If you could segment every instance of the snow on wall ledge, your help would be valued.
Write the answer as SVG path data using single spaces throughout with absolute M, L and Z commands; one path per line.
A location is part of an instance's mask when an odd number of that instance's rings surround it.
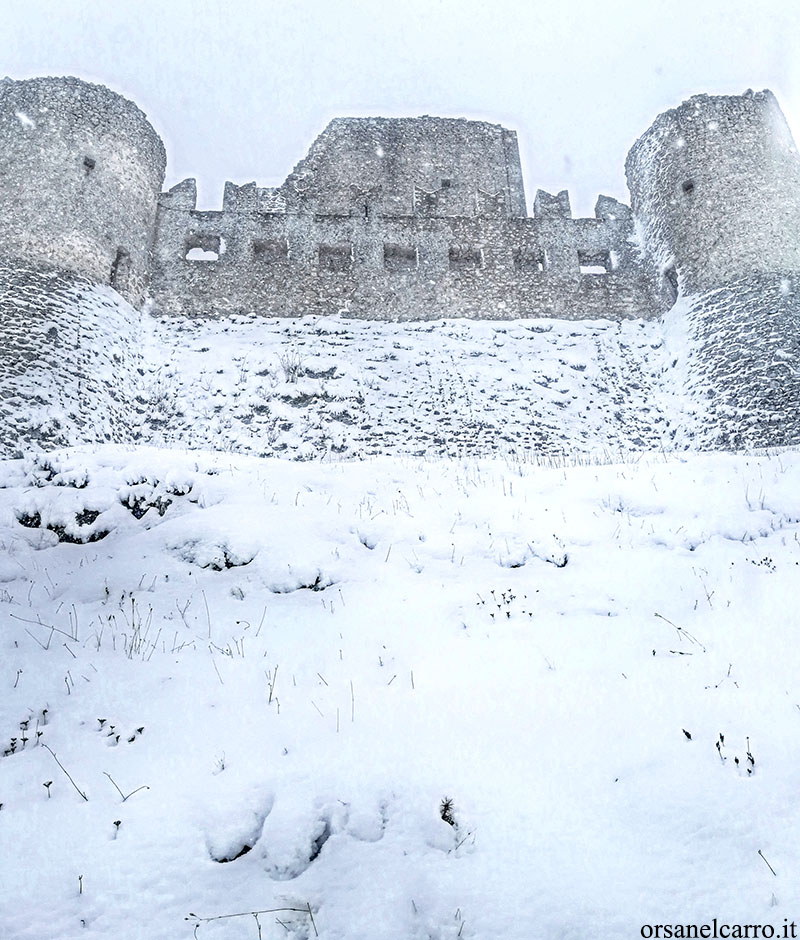
M 49 449 L 81 441 L 129 441 L 131 428 L 130 411 L 134 396 L 134 376 L 137 363 L 139 314 L 112 289 L 94 284 L 75 275 L 55 269 L 0 261 L 0 455 L 15 455 L 29 449 Z

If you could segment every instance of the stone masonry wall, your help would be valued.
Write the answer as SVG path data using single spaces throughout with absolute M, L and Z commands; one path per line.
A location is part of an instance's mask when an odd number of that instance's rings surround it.
M 142 302 L 148 281 L 157 200 L 163 181 L 166 156 L 162 142 L 137 106 L 107 88 L 72 78 L 38 78 L 24 81 L 0 80 L 0 254 L 53 265 L 113 286 L 136 306 Z
M 634 214 L 640 225 L 644 253 L 657 289 L 662 291 L 662 308 L 668 308 L 674 298 L 663 278 L 670 279 L 688 292 L 706 291 L 755 273 L 800 273 L 800 161 L 790 130 L 771 91 L 734 96 L 697 95 L 675 109 L 662 114 L 632 147 L 625 164 Z
M 667 339 L 667 381 L 686 402 L 686 411 L 674 443 L 684 447 L 739 449 L 753 447 L 797 445 L 800 437 L 800 277 L 769 274 L 741 278 L 719 288 L 683 298 L 665 318 Z
M 192 316 L 239 314 L 290 316 L 344 312 L 352 316 L 403 320 L 463 317 L 498 319 L 545 316 L 567 318 L 649 316 L 654 310 L 653 294 L 633 248 L 630 209 L 612 199 L 601 196 L 594 219 L 571 219 L 567 196 L 537 195 L 534 217 L 510 216 L 501 211 L 456 215 L 443 214 L 438 206 L 418 205 L 416 214 L 390 215 L 374 208 L 366 214 L 360 205 L 334 214 L 282 211 L 276 192 L 249 187 L 226 188 L 227 208 L 220 212 L 196 212 L 194 182 L 188 179 L 161 197 L 152 289 L 156 310 Z M 259 209 L 269 198 L 273 211 Z
M 508 216 L 526 216 L 525 199 L 516 134 L 498 125 L 478 121 L 424 116 L 420 118 L 339 118 L 332 121 L 313 143 L 306 157 L 301 160 L 280 188 L 290 212 L 340 214 L 355 210 L 363 214 L 378 213 L 401 217 L 414 214 L 421 205 L 436 203 L 436 215 L 471 216 L 481 213 L 480 195 L 495 201 L 495 211 Z
M 80 443 L 129 440 L 135 402 L 139 344 L 139 314 L 108 287 L 101 287 L 69 272 L 0 258 L 0 454 L 7 456 Z

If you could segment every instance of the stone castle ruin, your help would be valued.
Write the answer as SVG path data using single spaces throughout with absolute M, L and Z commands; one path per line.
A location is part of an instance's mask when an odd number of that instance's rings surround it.
M 186 180 L 159 198 L 154 248 L 153 297 L 168 312 L 209 315 L 213 308 L 281 316 L 346 310 L 350 315 L 391 319 L 432 319 L 450 315 L 478 318 L 625 316 L 655 309 L 651 290 L 635 257 L 630 210 L 612 199 L 600 197 L 596 219 L 572 219 L 567 194 L 536 193 L 533 218 L 528 216 L 515 133 L 499 126 L 476 121 L 425 117 L 412 119 L 338 119 L 331 122 L 282 186 L 272 189 L 226 184 L 222 212 L 196 212 L 194 180 Z M 205 259 L 192 262 L 193 249 Z
M 335 314 L 377 320 L 558 318 L 568 320 L 658 318 L 684 297 L 684 325 L 694 343 L 682 367 L 687 386 L 709 399 L 726 388 L 721 415 L 747 410 L 764 443 L 800 442 L 794 419 L 796 396 L 798 313 L 794 284 L 800 270 L 800 159 L 778 104 L 770 91 L 733 96 L 697 96 L 660 116 L 632 147 L 625 164 L 632 206 L 600 195 L 593 218 L 572 218 L 568 193 L 537 192 L 528 213 L 515 132 L 486 122 L 444 118 L 343 118 L 332 120 L 280 187 L 225 184 L 222 211 L 197 211 L 195 182 L 190 178 L 162 193 L 166 156 L 161 140 L 136 105 L 104 87 L 71 77 L 0 81 L 0 390 L 9 409 L 23 377 L 38 371 L 40 385 L 56 384 L 84 369 L 83 383 L 101 396 L 113 395 L 125 412 L 119 366 L 131 356 L 125 338 L 145 300 L 164 317 L 210 318 L 234 315 L 276 317 Z M 111 288 L 132 305 L 114 308 L 113 317 L 77 323 L 53 299 L 77 278 Z M 9 313 L 11 300 L 27 296 L 39 299 Z M 726 443 L 744 442 L 738 430 Z

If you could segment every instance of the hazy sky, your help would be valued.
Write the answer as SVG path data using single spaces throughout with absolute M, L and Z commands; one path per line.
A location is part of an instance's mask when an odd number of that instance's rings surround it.
M 800 136 L 800 0 L 548 0 L 398 0 L 105 0 L 1 0 L 0 70 L 15 78 L 69 74 L 104 83 L 136 101 L 163 137 L 168 151 L 167 186 L 187 176 L 198 177 L 202 207 L 219 208 L 224 180 L 272 185 L 281 182 L 331 116 L 436 114 L 495 120 L 518 131 L 529 207 L 537 188 L 570 190 L 575 214 L 590 214 L 599 191 L 627 200 L 622 164 L 628 148 L 659 112 L 698 92 L 727 93 L 770 87 L 777 94 L 796 136 Z

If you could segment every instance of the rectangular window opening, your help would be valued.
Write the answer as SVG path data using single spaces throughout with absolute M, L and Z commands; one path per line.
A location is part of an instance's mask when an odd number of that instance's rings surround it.
M 535 249 L 528 249 L 515 249 L 513 253 L 514 268 L 521 272 L 536 273 L 544 273 L 545 269 L 545 255 L 543 251 Z
M 329 244 L 319 245 L 318 261 L 320 270 L 339 272 L 347 271 L 351 268 L 353 259 L 352 254 L 352 245 L 349 243 Z
M 599 276 L 608 274 L 612 269 L 611 259 L 608 251 L 603 251 L 595 252 L 578 250 L 578 260 L 581 274 Z
M 223 249 L 223 243 L 220 235 L 214 235 L 191 233 L 186 238 L 184 244 L 184 258 L 189 261 L 196 262 L 211 262 L 218 261 Z
M 110 274 L 110 285 L 119 290 L 123 290 L 127 287 L 131 266 L 131 260 L 130 253 L 125 249 L 121 247 L 117 249 L 114 261 L 112 262 Z
M 253 257 L 256 262 L 266 264 L 284 263 L 288 261 L 289 257 L 289 251 L 287 239 L 280 239 L 266 240 L 256 239 L 253 243 Z
M 482 267 L 483 263 L 483 252 L 481 248 L 469 247 L 452 246 L 449 250 L 449 260 L 450 268 L 454 270 L 474 270 Z
M 418 265 L 418 254 L 416 246 L 408 246 L 386 243 L 384 246 L 384 267 L 388 270 L 399 272 L 415 270 Z

